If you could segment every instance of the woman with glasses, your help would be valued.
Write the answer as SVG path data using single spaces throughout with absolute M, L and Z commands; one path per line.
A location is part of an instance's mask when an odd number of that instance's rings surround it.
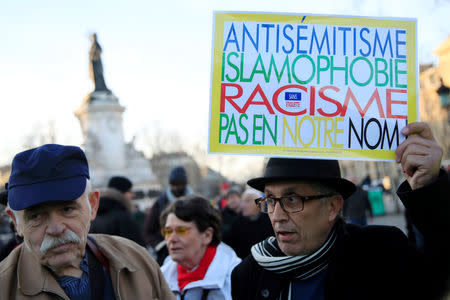
M 189 300 L 231 299 L 231 273 L 235 266 L 241 261 L 230 247 L 221 242 L 221 219 L 219 214 L 207 200 L 197 195 L 191 195 L 174 202 L 162 212 L 160 219 L 161 232 L 166 241 L 169 254 L 161 268 L 170 288 L 179 299 Z

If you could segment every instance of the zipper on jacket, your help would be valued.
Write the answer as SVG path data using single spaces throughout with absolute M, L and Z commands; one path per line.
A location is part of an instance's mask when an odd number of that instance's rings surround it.
M 119 282 L 120 272 L 121 270 L 119 269 L 117 273 L 117 294 L 119 298 L 118 300 L 121 300 L 120 290 L 120 286 Z

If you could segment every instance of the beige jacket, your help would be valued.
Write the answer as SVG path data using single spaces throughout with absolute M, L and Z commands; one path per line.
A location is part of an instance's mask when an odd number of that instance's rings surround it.
M 97 244 L 99 249 L 109 261 L 110 267 L 109 271 L 115 294 L 117 300 L 162 299 L 175 299 L 164 278 L 158 265 L 150 255 L 146 249 L 129 240 L 119 237 L 100 234 L 91 234 Z M 9 256 L 0 263 L 0 299 L 16 300 L 29 299 L 39 300 L 50 299 L 69 299 L 49 270 L 41 265 L 34 255 L 22 244 L 11 252 Z

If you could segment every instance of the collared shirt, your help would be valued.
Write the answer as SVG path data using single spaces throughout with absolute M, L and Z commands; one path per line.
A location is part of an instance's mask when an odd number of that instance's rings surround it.
M 91 289 L 89 277 L 88 257 L 86 252 L 84 257 L 80 265 L 80 267 L 83 272 L 80 278 L 69 276 L 56 276 L 56 278 L 61 287 L 71 300 L 91 300 Z M 103 266 L 102 268 L 105 280 L 105 285 L 103 293 L 104 295 L 103 300 L 114 300 L 115 298 L 114 292 L 111 280 L 109 275 Z
M 71 276 L 56 276 L 56 278 L 61 287 L 71 300 L 91 300 L 91 292 L 89 278 L 89 273 L 87 251 L 84 257 L 81 262 L 80 267 L 83 272 L 81 277 L 79 278 Z

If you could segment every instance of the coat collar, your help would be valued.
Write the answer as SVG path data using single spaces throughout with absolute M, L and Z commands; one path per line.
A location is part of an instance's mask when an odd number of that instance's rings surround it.
M 24 294 L 32 296 L 40 293 L 44 291 L 58 295 L 63 298 L 69 300 L 69 299 L 62 289 L 49 269 L 41 265 L 36 256 L 22 243 L 20 246 L 20 252 L 17 270 L 18 282 L 18 286 Z M 92 237 L 93 237 L 99 249 L 110 262 L 110 272 L 116 272 L 122 269 L 126 269 L 131 272 L 135 272 L 143 268 L 132 260 L 132 255 L 127 255 L 127 253 L 119 249 L 114 240 L 110 236 L 93 234 Z
M 17 270 L 18 284 L 19 289 L 26 295 L 33 296 L 38 294 L 44 291 L 59 295 L 63 298 L 69 300 L 69 299 L 52 274 L 46 267 L 42 266 L 36 256 L 29 250 L 25 244 L 18 246 L 21 247 Z
M 131 272 L 135 272 L 143 268 L 135 262 L 135 257 L 126 251 L 124 251 L 123 247 L 119 249 L 119 244 L 123 246 L 123 243 L 119 243 L 115 240 L 123 240 L 123 238 L 117 237 L 112 237 L 107 235 L 99 234 L 90 234 L 89 237 L 91 237 L 98 248 L 102 253 L 108 260 L 110 265 L 111 271 L 117 271 L 122 269 L 126 269 Z

